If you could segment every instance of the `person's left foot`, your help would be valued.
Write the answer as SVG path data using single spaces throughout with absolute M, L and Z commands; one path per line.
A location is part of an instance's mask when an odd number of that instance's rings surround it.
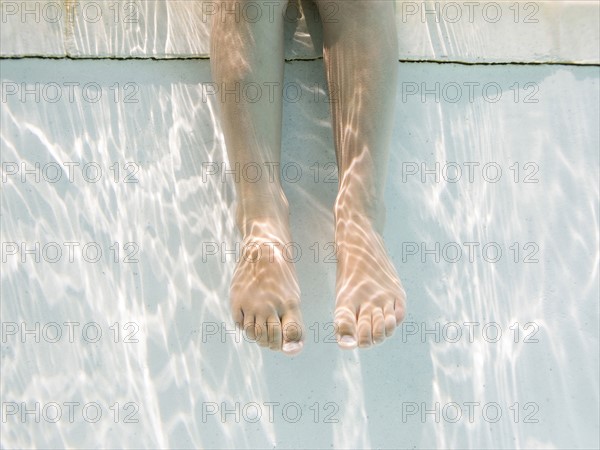
M 336 305 L 334 314 L 338 343 L 343 348 L 367 347 L 380 343 L 393 334 L 395 328 L 403 320 L 405 313 L 405 301 L 406 295 L 396 271 L 387 254 L 382 237 L 374 228 L 371 220 L 364 216 L 355 215 L 345 218 L 340 216 L 336 217 L 336 229 L 335 236 L 337 247 Z

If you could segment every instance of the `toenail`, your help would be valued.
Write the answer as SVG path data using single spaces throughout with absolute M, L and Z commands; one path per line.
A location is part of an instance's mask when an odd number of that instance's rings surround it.
M 339 342 L 340 346 L 344 347 L 345 348 L 351 348 L 356 346 L 356 341 L 354 337 L 346 335 L 347 336 L 342 336 Z
M 282 347 L 282 352 L 290 354 L 294 354 L 298 352 L 302 349 L 304 343 L 300 342 L 285 342 Z

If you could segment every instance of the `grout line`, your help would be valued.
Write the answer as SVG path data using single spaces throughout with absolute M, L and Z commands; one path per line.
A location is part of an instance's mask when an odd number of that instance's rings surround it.
M 513 65 L 536 66 L 554 65 L 567 66 L 600 67 L 600 62 L 596 63 L 592 62 L 553 61 L 522 61 L 500 62 L 472 62 L 456 60 L 406 60 L 400 59 L 399 63 L 427 63 L 444 65 L 442 64 L 451 64 L 471 66 L 500 66 Z
M 126 56 L 122 57 L 116 56 L 89 56 L 79 57 L 68 55 L 36 55 L 10 56 L 0 55 L 0 60 L 46 59 L 51 60 L 70 60 L 75 61 L 79 60 L 83 61 L 96 60 L 131 61 L 165 61 L 163 62 L 175 61 L 210 60 L 209 56 L 171 57 L 160 57 L 146 56 L 136 57 Z M 535 66 L 553 66 L 551 65 L 566 66 L 600 67 L 600 62 L 545 61 L 515 61 L 493 62 L 474 62 L 455 60 L 432 60 L 424 59 L 420 60 L 400 59 L 397 62 L 407 64 L 450 64 L 472 66 L 503 66 L 512 65 Z M 314 57 L 288 59 L 283 60 L 287 63 L 324 60 L 322 56 Z

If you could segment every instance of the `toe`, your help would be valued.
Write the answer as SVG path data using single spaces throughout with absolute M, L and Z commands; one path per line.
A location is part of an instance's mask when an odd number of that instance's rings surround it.
M 269 346 L 267 323 L 266 317 L 257 316 L 255 320 L 255 331 L 256 341 L 259 346 L 264 347 Z
M 388 303 L 384 308 L 384 321 L 385 333 L 386 337 L 392 336 L 395 330 L 397 324 L 397 320 L 394 308 L 392 304 Z
M 270 349 L 278 351 L 281 350 L 282 342 L 282 329 L 279 317 L 277 315 L 273 315 L 268 318 L 267 322 L 267 326 L 268 344 Z
M 255 329 L 255 319 L 254 315 L 247 313 L 249 314 L 244 314 L 244 316 L 243 329 L 249 341 L 254 341 L 256 340 Z
M 356 331 L 356 312 L 347 307 L 344 306 L 336 308 L 334 321 L 338 339 L 338 343 L 342 348 L 347 349 L 355 348 L 357 344 Z
M 301 318 L 297 314 L 289 312 L 283 315 L 281 321 L 281 330 L 283 339 L 282 342 L 282 351 L 287 354 L 292 355 L 300 352 L 303 346 L 303 330 Z
M 372 313 L 370 309 L 365 309 L 360 311 L 358 319 L 357 332 L 358 330 L 358 347 L 368 347 L 372 345 Z
M 244 315 L 241 309 L 237 308 L 233 310 L 232 311 L 232 317 L 234 322 L 236 326 L 237 327 L 241 329 L 243 327 L 244 321 Z
M 373 311 L 372 318 L 372 336 L 374 344 L 378 344 L 384 341 L 386 335 L 385 328 L 385 324 L 384 313 L 381 308 L 378 308 Z
M 405 301 L 404 303 L 403 297 L 400 297 L 395 300 L 395 304 L 394 309 L 396 321 L 396 325 L 400 325 L 400 323 L 404 320 L 405 314 Z

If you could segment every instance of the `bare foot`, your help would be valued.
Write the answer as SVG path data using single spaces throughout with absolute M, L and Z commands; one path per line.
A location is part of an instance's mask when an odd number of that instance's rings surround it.
M 240 259 L 233 275 L 230 293 L 232 312 L 236 325 L 244 330 L 248 338 L 257 342 L 260 346 L 282 351 L 287 354 L 292 355 L 301 351 L 303 344 L 303 328 L 300 307 L 300 291 L 294 264 L 288 260 L 293 256 L 285 254 L 284 247 L 290 240 L 289 226 L 276 224 L 275 220 L 265 219 L 260 221 L 256 220 L 245 228 L 248 230 L 242 244 Z
M 374 228 L 370 219 L 364 216 L 354 215 L 346 218 L 339 215 L 336 219 L 337 268 L 336 291 L 336 305 L 334 317 L 339 345 L 343 348 L 367 347 L 380 343 L 393 334 L 395 328 L 404 319 L 406 295 L 396 271 L 387 254 L 382 237 Z

